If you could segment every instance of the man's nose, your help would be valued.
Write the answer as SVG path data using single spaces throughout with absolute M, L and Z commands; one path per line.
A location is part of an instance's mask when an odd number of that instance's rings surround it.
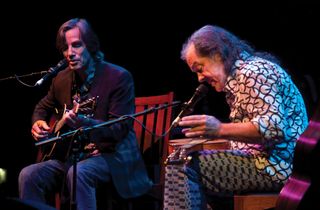
M 205 81 L 205 77 L 201 74 L 197 74 L 198 80 L 200 83 Z

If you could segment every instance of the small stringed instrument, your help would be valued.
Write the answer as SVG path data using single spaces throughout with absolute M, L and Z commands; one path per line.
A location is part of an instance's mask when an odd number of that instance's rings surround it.
M 69 147 L 68 149 L 70 141 L 65 141 L 61 142 L 57 141 L 55 142 L 46 144 L 41 147 L 40 153 L 37 158 L 38 162 L 40 161 L 44 161 L 53 158 L 59 159 L 63 159 L 66 157 Z M 51 136 L 50 134 L 49 138 L 60 136 L 61 132 L 62 132 L 67 129 L 65 128 L 65 119 L 66 113 L 71 110 L 68 110 L 65 103 L 64 108 L 62 114 L 59 120 L 57 117 L 60 113 L 56 110 L 56 114 L 52 116 L 49 122 L 50 130 Z M 97 99 L 99 97 L 92 97 L 80 103 L 79 101 L 74 100 L 73 105 L 72 111 L 75 113 L 79 113 L 83 114 L 87 117 L 92 117 L 93 115 L 93 111 L 96 105 Z
M 181 139 L 177 139 L 171 140 L 169 142 L 169 154 L 167 158 L 164 163 L 166 164 L 164 165 L 186 164 L 191 160 L 191 156 L 189 156 L 189 154 L 195 151 L 206 150 L 204 149 L 215 150 L 225 150 L 230 148 L 230 141 L 223 139 L 216 139 L 196 138 L 185 138 Z

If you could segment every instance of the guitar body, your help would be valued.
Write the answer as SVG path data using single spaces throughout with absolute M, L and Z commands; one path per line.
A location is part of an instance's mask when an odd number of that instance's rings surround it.
M 319 142 L 320 138 L 320 112 L 319 109 L 312 120 L 310 120 L 307 130 L 301 135 L 297 142 L 294 157 L 293 168 L 293 172 L 289 179 L 282 189 L 279 196 L 276 207 L 276 210 L 299 210 L 320 209 L 320 203 L 319 198 L 320 192 L 319 169 L 317 169 L 320 156 Z
M 64 139 L 42 145 L 37 157 L 37 161 L 39 162 L 51 159 L 56 159 L 64 161 L 68 158 L 69 154 L 69 150 L 71 150 L 71 143 L 70 139 Z M 68 111 L 65 104 L 63 111 L 59 112 L 56 108 L 56 111 L 51 117 L 49 121 L 50 133 L 49 137 L 47 139 L 60 136 L 60 134 L 70 131 L 70 129 L 65 123 L 65 113 Z M 88 99 L 81 103 L 75 102 L 72 109 L 74 113 L 78 113 L 78 110 L 82 114 L 86 115 L 88 117 L 93 117 L 93 110 L 95 109 L 97 97 L 93 97 Z
M 70 141 L 66 141 L 52 142 L 41 146 L 41 157 L 37 158 L 39 159 L 37 160 L 44 161 L 51 159 L 57 159 L 62 161 L 65 160 L 66 156 L 68 152 L 68 145 Z M 47 139 L 55 137 L 58 137 L 60 134 L 68 131 L 67 126 L 65 126 L 59 127 L 62 125 L 63 115 L 65 111 L 64 109 L 64 111 L 60 113 L 56 110 L 56 114 L 55 112 L 51 117 L 49 121 L 50 133 L 49 137 Z

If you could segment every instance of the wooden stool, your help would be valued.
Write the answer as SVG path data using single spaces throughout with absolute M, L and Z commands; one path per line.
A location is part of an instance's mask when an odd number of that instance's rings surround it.
M 234 210 L 265 210 L 270 208 L 274 208 L 276 206 L 276 202 L 278 198 L 279 193 L 269 193 L 271 194 L 266 193 L 264 193 L 259 194 L 255 194 L 239 195 L 235 195 L 234 198 Z

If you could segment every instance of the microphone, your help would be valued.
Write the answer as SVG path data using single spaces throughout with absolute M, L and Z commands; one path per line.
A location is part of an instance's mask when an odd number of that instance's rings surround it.
M 43 84 L 42 83 L 50 78 L 55 76 L 58 72 L 65 68 L 66 68 L 68 63 L 66 59 L 61 59 L 63 60 L 59 61 L 57 65 L 53 67 L 50 67 L 49 70 L 48 70 L 46 75 L 44 76 L 39 80 L 35 83 L 35 86 L 39 86 Z
M 172 123 L 173 126 L 177 126 L 179 121 L 180 121 L 182 117 L 193 112 L 193 111 L 195 104 L 199 101 L 206 95 L 208 91 L 208 87 L 204 84 L 200 84 L 196 89 L 195 93 L 193 95 L 189 101 L 184 103 L 183 107 L 181 111 L 176 118 Z

